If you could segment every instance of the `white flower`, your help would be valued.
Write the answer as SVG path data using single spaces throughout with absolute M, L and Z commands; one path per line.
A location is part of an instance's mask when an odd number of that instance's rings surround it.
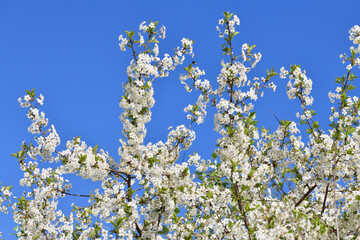
M 36 99 L 39 104 L 42 105 L 43 105 L 44 97 L 41 93 L 39 96 L 40 97 Z
M 155 45 L 153 49 L 155 57 L 157 57 L 159 53 L 159 49 L 158 44 L 155 44 Z
M 141 34 L 140 32 L 139 34 L 139 44 L 138 45 L 140 46 L 144 44 L 144 38 Z
M 30 95 L 25 95 L 24 98 L 25 101 L 30 101 L 31 99 Z
M 286 71 L 284 67 L 283 66 L 280 70 L 280 78 L 285 79 L 288 74 L 289 74 L 287 70 Z
M 121 34 L 119 37 L 119 41 L 121 41 L 119 45 L 120 46 L 120 50 L 122 51 L 126 51 L 126 48 L 125 48 L 128 42 L 128 39 L 123 37 Z

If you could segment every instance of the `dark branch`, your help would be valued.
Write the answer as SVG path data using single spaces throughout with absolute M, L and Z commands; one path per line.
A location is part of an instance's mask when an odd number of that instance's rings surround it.
M 85 197 L 90 197 L 90 195 L 76 194 L 69 193 L 61 190 L 57 190 L 59 191 L 63 194 L 64 194 L 72 196 Z
M 136 229 L 140 238 L 141 238 L 142 234 L 142 232 L 137 223 L 135 223 Z
M 244 209 L 243 204 L 242 202 L 240 193 L 236 184 L 235 185 L 235 190 L 237 197 L 238 206 L 244 218 L 245 227 L 246 227 L 248 231 L 248 235 L 250 240 L 252 239 L 250 234 L 250 230 L 249 225 L 247 219 L 246 213 Z
M 326 189 L 325 195 L 322 208 L 321 215 L 321 217 L 324 212 L 326 205 L 327 198 L 328 192 L 329 183 L 328 182 Z
M 274 113 L 270 110 L 268 111 L 271 112 L 278 122 L 280 125 L 281 123 L 281 122 Z
M 317 186 L 317 184 L 316 184 L 308 190 L 305 194 L 295 205 L 295 207 L 298 207 L 310 194 Z

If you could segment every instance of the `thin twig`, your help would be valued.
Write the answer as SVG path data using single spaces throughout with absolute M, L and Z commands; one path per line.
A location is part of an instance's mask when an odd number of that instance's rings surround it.
M 271 112 L 278 122 L 280 125 L 281 123 L 281 122 L 274 113 L 270 110 L 268 111 Z
M 90 197 L 90 195 L 76 194 L 69 193 L 62 190 L 60 190 L 56 189 L 59 191 L 63 194 L 70 195 L 71 196 L 86 197 Z
M 126 175 L 126 173 L 118 171 L 119 170 L 111 169 L 105 169 L 108 171 L 112 173 L 114 173 L 118 176 L 120 177 L 125 181 L 127 181 L 127 179 L 123 176 L 120 174 Z

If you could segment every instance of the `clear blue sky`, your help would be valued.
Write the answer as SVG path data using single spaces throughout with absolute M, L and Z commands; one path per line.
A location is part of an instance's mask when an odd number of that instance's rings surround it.
M 91 146 L 97 145 L 106 150 L 116 159 L 122 127 L 119 117 L 121 111 L 118 104 L 122 94 L 122 84 L 127 78 L 125 71 L 131 57 L 129 52 L 120 52 L 118 45 L 118 36 L 126 30 L 138 30 L 138 25 L 143 21 L 154 20 L 167 27 L 167 38 L 160 43 L 160 53 L 172 52 L 183 36 L 195 40 L 195 59 L 200 67 L 205 69 L 207 79 L 216 85 L 216 78 L 220 68 L 222 39 L 218 37 L 215 27 L 223 11 L 231 11 L 238 15 L 242 24 L 237 28 L 240 33 L 234 40 L 238 50 L 244 42 L 257 45 L 256 50 L 262 53 L 262 59 L 250 76 L 265 76 L 265 70 L 273 67 L 277 72 L 283 65 L 288 69 L 290 64 L 299 64 L 307 70 L 308 75 L 313 81 L 314 108 L 318 113 L 321 126 L 327 129 L 329 109 L 328 91 L 334 89 L 333 79 L 346 73 L 338 55 L 349 50 L 348 30 L 355 24 L 360 25 L 360 0 L 284 1 L 245 1 L 241 0 L 205 1 L 164 1 L 122 1 L 118 0 L 98 1 L 52 1 L 0 0 L 0 95 L 2 99 L 0 106 L 0 151 L 0 182 L 13 186 L 18 195 L 22 188 L 16 187 L 21 176 L 17 160 L 9 155 L 19 150 L 22 140 L 30 141 L 33 137 L 26 131 L 29 124 L 25 109 L 20 108 L 17 99 L 25 94 L 25 90 L 34 88 L 45 96 L 45 103 L 42 109 L 49 119 L 50 124 L 54 124 L 62 140 L 61 147 L 74 136 L 79 136 Z M 187 123 L 183 108 L 194 102 L 198 94 L 188 94 L 180 83 L 177 71 L 166 78 L 159 79 L 154 83 L 156 104 L 153 110 L 153 121 L 149 123 L 147 141 L 165 140 L 168 127 Z M 256 110 L 261 124 L 273 129 L 276 122 L 269 109 L 282 119 L 294 119 L 299 106 L 297 101 L 288 102 L 285 91 L 286 81 L 277 78 L 275 82 L 278 86 L 276 94 L 268 90 L 263 99 L 258 100 Z M 197 139 L 194 145 L 186 154 L 192 154 L 196 149 L 203 158 L 209 158 L 218 136 L 213 130 L 212 110 L 203 125 L 196 127 Z M 0 229 L 5 239 L 11 239 L 8 234 L 14 232 L 11 215 L 0 214 Z M 86 194 L 88 189 L 75 181 L 73 193 Z

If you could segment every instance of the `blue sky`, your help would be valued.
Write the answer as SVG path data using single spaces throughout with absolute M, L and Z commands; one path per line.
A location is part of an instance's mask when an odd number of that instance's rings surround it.
M 143 21 L 158 21 L 167 28 L 167 38 L 160 43 L 160 54 L 173 51 L 183 37 L 187 37 L 195 41 L 194 49 L 197 65 L 205 70 L 207 79 L 215 85 L 220 68 L 222 42 L 215 28 L 224 11 L 235 12 L 242 23 L 236 28 L 240 33 L 234 40 L 239 50 L 243 43 L 256 44 L 255 50 L 262 53 L 262 59 L 250 76 L 266 76 L 266 69 L 273 67 L 277 72 L 283 65 L 288 69 L 290 64 L 299 64 L 307 70 L 308 75 L 313 81 L 314 108 L 318 113 L 318 120 L 323 128 L 327 129 L 330 104 L 327 95 L 329 91 L 334 89 L 334 78 L 345 74 L 345 68 L 339 59 L 339 54 L 349 50 L 348 30 L 355 24 L 360 25 L 360 0 L 336 1 L 244 1 L 240 0 L 206 1 L 142 1 L 50 1 L 0 0 L 0 68 L 1 94 L 0 143 L 1 154 L 0 183 L 14 186 L 15 192 L 19 194 L 21 190 L 17 185 L 22 175 L 17 162 L 10 154 L 19 150 L 22 140 L 32 141 L 32 137 L 26 130 L 29 125 L 25 109 L 20 108 L 17 99 L 25 94 L 25 90 L 34 89 L 45 96 L 45 103 L 42 109 L 61 137 L 63 148 L 66 141 L 78 135 L 91 146 L 97 145 L 106 150 L 116 159 L 121 135 L 120 109 L 118 104 L 122 94 L 122 84 L 127 78 L 125 71 L 131 57 L 129 52 L 120 52 L 118 45 L 118 36 L 126 30 L 138 30 L 138 25 Z M 166 139 L 168 127 L 187 123 L 183 108 L 196 100 L 198 93 L 188 94 L 179 82 L 179 71 L 171 73 L 168 78 L 157 79 L 154 84 L 156 104 L 153 109 L 153 119 L 148 125 L 147 143 Z M 281 119 L 295 120 L 295 114 L 299 109 L 298 101 L 288 101 L 285 91 L 286 81 L 276 78 L 275 82 L 278 86 L 276 93 L 265 91 L 265 97 L 256 102 L 257 117 L 261 124 L 273 129 L 277 123 L 270 110 Z M 205 158 L 209 158 L 219 136 L 213 131 L 212 109 L 203 124 L 195 127 L 197 139 L 193 147 L 184 154 L 191 154 L 197 150 Z M 5 239 L 12 239 L 7 235 L 13 232 L 11 215 L 0 214 L 0 229 Z M 79 181 L 74 186 L 74 193 L 86 194 L 88 190 Z

